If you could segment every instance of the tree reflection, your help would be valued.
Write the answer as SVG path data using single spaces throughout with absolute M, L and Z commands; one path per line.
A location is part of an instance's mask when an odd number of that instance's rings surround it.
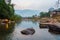
M 39 27 L 40 29 L 44 28 L 48 28 L 48 25 L 39 23 Z
M 16 23 L 11 23 L 7 24 L 4 23 L 0 24 L 0 35 L 2 35 L 2 36 L 13 32 L 15 24 Z
M 10 24 L 0 24 L 0 40 L 11 40 L 9 36 L 10 34 L 11 36 L 11 34 L 14 30 L 15 26 L 14 28 L 15 24 L 16 23 L 12 23 Z M 5 27 L 8 26 L 7 28 Z

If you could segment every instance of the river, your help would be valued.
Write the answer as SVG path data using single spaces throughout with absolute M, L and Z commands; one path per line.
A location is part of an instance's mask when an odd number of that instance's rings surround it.
M 60 40 L 60 35 L 59 34 L 55 34 L 48 31 L 50 29 L 44 28 L 40 28 L 39 26 L 39 22 L 29 21 L 31 20 L 27 21 L 23 21 L 25 20 L 22 21 L 14 26 L 14 27 L 11 33 L 3 34 L 5 35 L 1 34 L 0 36 L 0 40 Z M 32 26 L 35 30 L 35 33 L 32 35 L 25 35 L 21 34 L 21 31 L 28 28 L 31 28 Z

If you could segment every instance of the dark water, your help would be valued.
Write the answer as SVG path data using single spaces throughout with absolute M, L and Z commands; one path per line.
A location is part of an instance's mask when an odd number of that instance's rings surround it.
M 38 22 L 28 21 L 22 21 L 22 22 L 15 25 L 14 28 L 11 29 L 11 33 L 8 33 L 4 35 L 2 33 L 0 36 L 0 40 L 60 40 L 60 35 L 58 34 L 59 35 L 49 32 L 48 29 L 43 29 L 42 27 L 42 30 L 39 26 L 39 23 Z M 34 35 L 24 35 L 19 32 L 27 28 L 31 28 L 32 26 L 35 30 L 35 31 Z M 13 29 L 13 30 L 12 31 L 12 29 Z

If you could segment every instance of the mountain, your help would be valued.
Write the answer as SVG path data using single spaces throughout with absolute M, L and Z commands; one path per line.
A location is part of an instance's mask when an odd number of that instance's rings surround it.
M 39 15 L 40 11 L 38 10 L 28 10 L 24 9 L 26 10 L 15 10 L 15 13 L 22 16 L 23 17 L 30 17 L 34 15 Z

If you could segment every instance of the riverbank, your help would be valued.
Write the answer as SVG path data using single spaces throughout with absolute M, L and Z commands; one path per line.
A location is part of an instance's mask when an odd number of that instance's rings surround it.
M 6 19 L 0 19 L 0 23 L 15 23 L 15 21 L 13 21 Z

